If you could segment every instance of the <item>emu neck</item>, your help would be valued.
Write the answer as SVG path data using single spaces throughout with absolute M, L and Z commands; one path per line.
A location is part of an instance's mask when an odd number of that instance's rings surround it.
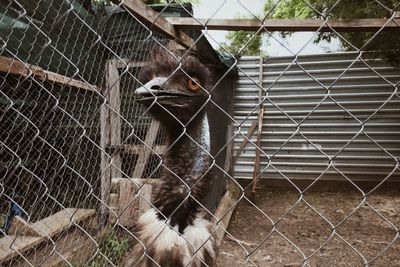
M 155 197 L 154 205 L 158 210 L 160 219 L 167 218 L 172 227 L 178 224 L 181 234 L 188 224 L 192 224 L 199 208 L 197 201 L 202 201 L 206 193 L 210 177 L 208 174 L 212 163 L 212 159 L 209 155 L 210 149 L 210 136 L 207 116 L 204 114 L 200 115 L 187 126 L 186 133 L 175 139 L 172 138 L 177 136 L 170 135 L 170 148 L 167 152 L 164 158 L 164 163 L 165 167 L 161 174 L 162 183 Z
M 178 135 L 176 132 L 168 136 L 170 149 L 167 153 L 165 159 L 165 165 L 181 177 L 203 174 L 209 166 L 208 161 L 208 154 L 210 151 L 210 136 L 207 115 L 203 114 L 191 122 L 186 128 L 181 130 Z

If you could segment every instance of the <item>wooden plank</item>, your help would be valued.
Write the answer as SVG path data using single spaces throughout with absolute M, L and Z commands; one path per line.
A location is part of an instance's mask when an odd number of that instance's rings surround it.
M 9 229 L 7 234 L 9 235 L 13 235 L 32 236 L 42 236 L 43 234 L 39 232 L 36 228 L 32 227 L 31 224 L 26 221 L 19 216 L 15 216 L 12 221 Z
M 137 186 L 131 180 L 127 179 L 119 179 L 119 195 L 117 207 L 118 223 L 126 227 L 133 227 L 136 222 L 136 211 L 138 204 L 139 199 L 134 195 L 137 190 Z
M 113 61 L 115 65 L 118 69 L 122 69 L 127 67 L 132 68 L 136 68 L 141 67 L 147 64 L 145 63 L 147 62 L 138 62 L 128 58 L 123 58 L 125 59 L 111 59 L 108 61 Z
M 47 241 L 49 237 L 57 235 L 63 231 L 69 229 L 74 223 L 77 224 L 93 217 L 95 213 L 95 209 L 82 209 L 68 208 L 70 209 L 63 210 L 30 225 L 42 236 L 37 237 L 27 236 L 12 236 L 8 235 L 4 237 L 0 238 L 0 263 L 5 262 L 18 255 L 28 250 L 33 248 L 43 242 Z
M 180 44 L 187 48 L 195 49 L 193 39 L 186 34 L 182 31 L 178 30 L 164 18 L 158 13 L 149 7 L 148 7 L 140 0 L 113 0 L 114 3 L 118 4 L 122 3 L 136 18 L 150 26 L 158 29 L 162 33 L 175 40 Z
M 77 224 L 95 215 L 95 209 L 83 209 L 67 208 L 69 209 L 62 210 L 33 224 L 44 237 L 52 236 L 56 235 L 69 228 L 74 224 Z
M 230 220 L 234 210 L 235 209 L 231 207 L 233 207 L 235 203 L 235 199 L 234 199 L 229 191 L 227 191 L 224 196 L 223 196 L 217 209 L 212 220 L 214 224 L 218 222 L 216 231 L 214 235 L 215 237 L 216 246 L 219 247 L 221 244 L 226 231 L 229 225 Z
M 117 147 L 112 147 L 118 149 L 124 153 L 129 154 L 139 154 L 143 152 L 143 145 L 136 145 L 128 144 L 124 144 Z M 161 156 L 162 155 L 163 155 L 167 147 L 167 145 L 155 145 L 151 148 L 155 151 L 154 152 Z
M 120 113 L 120 79 L 118 70 L 115 64 L 115 60 L 111 60 L 106 62 L 106 85 L 102 93 L 107 103 L 101 106 L 100 117 L 100 133 L 101 137 L 100 142 L 100 146 L 104 152 L 101 155 L 101 198 L 102 202 L 100 208 L 100 223 L 104 225 L 107 223 L 109 213 L 111 186 L 111 181 L 112 177 L 118 177 L 122 176 L 120 171 L 122 163 L 121 156 L 118 151 L 108 154 L 106 151 L 108 147 L 113 146 L 117 147 L 121 145 L 121 121 L 119 113 Z
M 0 56 L 0 72 L 9 73 L 26 77 L 30 75 L 41 80 L 45 80 L 55 82 L 63 85 L 70 86 L 74 88 L 83 89 L 89 91 L 99 92 L 101 90 L 97 86 L 91 85 L 87 83 L 64 76 L 53 72 L 42 69 L 41 67 L 29 64 L 25 64 L 15 59 L 10 58 L 2 56 Z
M 115 176 L 112 180 L 112 186 L 116 188 L 118 187 L 119 189 L 119 184 L 121 180 L 130 180 L 133 185 L 137 185 L 139 186 L 143 184 L 159 185 L 161 181 L 160 179 L 155 179 L 151 178 L 147 179 L 141 179 L 129 178 L 131 179 L 123 178 L 115 178 Z
M 233 139 L 227 146 L 226 149 L 224 167 L 224 171 L 228 173 L 230 172 L 232 165 L 233 159 L 232 154 L 234 141 L 233 143 Z M 229 123 L 227 127 L 226 139 L 224 140 L 231 140 L 233 135 L 233 127 L 231 123 Z
M 256 146 L 255 160 L 253 174 L 253 181 L 252 185 L 251 198 L 254 203 L 255 199 L 256 189 L 257 179 L 258 174 L 259 176 L 260 168 L 260 159 L 261 153 L 260 149 L 261 145 L 261 137 L 263 124 L 264 110 L 264 102 L 262 101 L 264 96 L 263 83 L 263 78 L 264 80 L 263 73 L 263 57 L 260 57 L 259 68 L 259 99 L 260 105 L 259 103 L 258 118 L 258 126 L 257 135 Z
M 29 252 L 24 255 L 25 259 L 34 266 L 47 267 L 56 267 L 79 266 L 88 266 L 88 261 L 96 252 L 97 244 L 78 228 L 72 228 L 66 233 L 56 237 L 54 240 L 56 244 L 56 250 L 52 244 L 39 246 L 35 249 Z M 14 261 L 12 267 L 26 267 L 28 266 L 27 262 L 23 261 L 20 262 Z M 98 236 L 94 236 L 95 239 Z
M 156 139 L 158 132 L 160 128 L 160 123 L 158 120 L 152 119 L 151 123 L 147 132 L 144 142 L 147 146 L 143 145 L 142 146 L 142 153 L 140 153 L 135 166 L 132 177 L 135 178 L 145 178 L 143 177 L 142 177 L 146 166 L 149 159 L 152 153 L 152 151 L 147 147 L 153 147 L 153 145 Z
M 110 138 L 110 130 L 109 109 L 106 104 L 102 104 L 100 112 L 100 145 L 102 150 L 101 153 L 101 161 L 100 165 L 101 175 L 101 198 L 99 218 L 99 222 L 103 225 L 107 223 L 109 211 L 107 206 L 108 206 L 110 202 L 111 182 L 111 169 L 110 164 L 111 158 L 106 152 L 106 148 L 108 147 Z
M 326 23 L 320 19 L 268 19 L 263 22 L 253 19 L 203 19 L 187 17 L 170 17 L 165 19 L 178 29 L 185 30 L 195 30 L 199 31 L 205 29 L 205 23 L 207 26 L 207 30 L 213 30 L 236 31 L 240 30 L 247 31 L 257 31 L 263 26 L 265 30 L 272 31 L 310 31 L 331 32 L 334 30 L 338 32 L 370 32 L 370 31 L 374 32 L 380 29 L 385 25 L 383 29 L 385 31 L 399 31 L 400 29 L 399 21 L 389 21 L 389 19 L 351 19 L 343 20 L 331 19 Z
M 113 193 L 111 190 L 110 197 L 110 208 L 116 210 L 117 208 L 117 206 L 119 202 L 119 195 L 117 193 Z
M 47 239 L 44 237 L 20 236 L 7 236 L 5 237 L 0 238 L 0 265 L 5 262 L 18 255 L 21 254 L 29 249 L 30 249 Z
M 248 140 L 253 134 L 256 128 L 257 124 L 257 120 L 253 120 L 253 121 L 246 134 L 246 139 L 245 137 L 235 155 L 233 156 L 232 161 L 232 165 L 234 165 L 245 147 L 248 142 Z
M 116 178 L 112 178 L 112 187 L 114 188 L 118 187 L 118 200 L 116 212 L 118 217 L 118 223 L 126 227 L 131 227 L 135 226 L 136 221 L 138 217 L 150 208 L 150 204 L 146 201 L 151 201 L 152 193 L 153 188 L 159 185 L 160 181 L 159 179 L 138 179 Z M 111 218 L 114 222 L 116 218 Z M 138 190 L 141 186 L 140 193 Z M 141 195 L 137 196 L 137 192 Z
M 139 201 L 139 211 L 138 216 L 140 216 L 146 212 L 152 206 L 148 203 L 150 202 L 151 204 L 152 199 L 152 195 L 153 185 L 151 184 L 143 184 L 143 185 L 138 193 L 139 193 L 139 197 L 138 195 Z
M 107 64 L 106 77 L 106 85 L 108 89 L 109 102 L 110 110 L 109 108 L 110 132 L 110 140 L 109 145 L 114 146 L 119 146 L 121 143 L 121 127 L 120 102 L 121 104 L 120 95 L 120 79 L 119 75 L 118 70 L 114 62 L 108 60 Z M 121 170 L 122 162 L 121 158 L 121 154 L 117 152 L 118 153 L 113 153 L 111 159 L 112 166 L 111 171 L 111 177 L 118 177 L 122 176 Z

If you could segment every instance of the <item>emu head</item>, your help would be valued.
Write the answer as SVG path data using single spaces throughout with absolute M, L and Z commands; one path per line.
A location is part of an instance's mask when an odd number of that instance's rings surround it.
M 167 126 L 175 127 L 178 125 L 186 125 L 197 114 L 202 112 L 202 108 L 209 97 L 208 89 L 210 82 L 210 71 L 200 60 L 197 54 L 178 48 L 170 43 L 165 47 L 158 47 L 151 52 L 150 60 L 141 69 L 139 73 L 139 80 L 143 85 L 135 90 L 138 101 L 148 108 L 149 113 Z

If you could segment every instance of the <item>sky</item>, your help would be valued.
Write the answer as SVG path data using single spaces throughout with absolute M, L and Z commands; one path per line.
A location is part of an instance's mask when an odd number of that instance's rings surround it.
M 292 34 L 289 38 L 284 39 L 277 34 L 275 34 L 267 39 L 267 44 L 264 44 L 262 50 L 269 56 L 283 56 L 292 55 L 298 53 L 302 55 L 307 54 L 315 54 L 324 53 L 328 51 L 340 51 L 340 42 L 336 39 L 330 43 L 324 42 L 315 45 L 312 41 L 316 36 L 311 32 L 300 32 Z M 218 19 L 231 19 L 239 16 L 257 16 L 261 19 L 265 0 L 199 0 L 199 4 L 194 4 L 194 16 L 198 18 L 208 18 L 210 17 Z M 218 48 L 218 42 L 223 42 L 227 33 L 226 31 L 207 31 L 206 36 L 214 48 Z

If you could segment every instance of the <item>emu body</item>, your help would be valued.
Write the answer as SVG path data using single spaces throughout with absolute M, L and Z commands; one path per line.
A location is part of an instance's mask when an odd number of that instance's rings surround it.
M 200 204 L 207 191 L 211 177 L 209 172 L 213 162 L 210 152 L 210 136 L 207 116 L 205 108 L 209 94 L 210 72 L 195 55 L 174 48 L 169 45 L 169 52 L 159 49 L 154 52 L 149 64 L 143 67 L 139 76 L 143 86 L 135 90 L 138 99 L 152 116 L 160 121 L 166 128 L 168 143 L 167 151 L 163 159 L 163 168 L 160 175 L 161 183 L 154 195 L 153 207 L 139 218 L 137 229 L 137 236 L 140 242 L 136 245 L 134 258 L 138 260 L 136 266 L 143 266 L 150 267 L 154 266 L 173 267 L 187 266 L 192 267 L 213 266 L 215 256 L 212 223 L 200 217 L 199 212 Z

